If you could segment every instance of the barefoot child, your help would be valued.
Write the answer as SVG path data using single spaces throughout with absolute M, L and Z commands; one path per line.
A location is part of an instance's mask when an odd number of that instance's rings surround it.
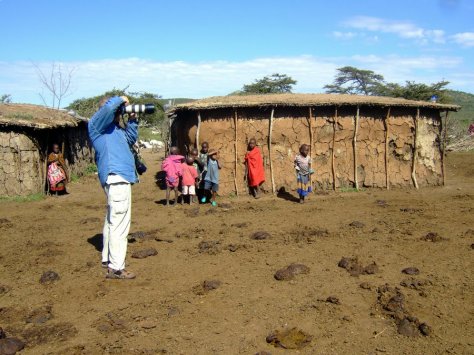
M 212 206 L 216 206 L 217 204 L 215 200 L 218 191 L 219 185 L 219 169 L 221 169 L 221 166 L 218 160 L 218 152 L 210 150 L 208 154 L 209 160 L 208 158 L 207 172 L 204 179 L 204 188 L 207 195 L 211 195 L 210 201 Z M 206 194 L 201 200 L 202 203 L 205 203 L 207 199 Z
M 178 190 L 179 180 L 182 175 L 182 163 L 184 159 L 183 155 L 179 155 L 179 151 L 177 147 L 171 147 L 169 156 L 164 160 L 162 164 L 162 168 L 166 173 L 166 183 L 167 187 L 166 194 L 166 205 L 169 206 L 170 191 L 173 190 L 175 191 L 175 198 L 174 205 L 176 205 L 178 197 Z
M 256 145 L 256 141 L 253 137 L 249 142 L 248 146 L 248 150 L 245 156 L 245 162 L 247 173 L 247 177 L 248 185 L 252 194 L 255 198 L 259 198 L 259 187 L 265 180 L 265 175 L 264 171 L 263 160 L 260 150 Z
M 198 193 L 200 182 L 201 184 L 201 172 L 204 168 L 204 164 L 201 163 L 199 156 L 199 152 L 197 148 L 193 148 L 192 150 L 191 148 L 189 155 L 187 156 L 193 159 L 193 166 L 196 170 L 198 174 L 198 177 L 195 182 L 195 188 L 196 192 L 194 196 L 192 196 L 193 202 L 195 202 L 195 199 Z
M 190 206 L 194 201 L 193 200 L 196 193 L 195 186 L 196 182 L 198 178 L 198 173 L 196 169 L 193 165 L 194 163 L 194 159 L 192 156 L 188 156 L 185 162 L 182 163 L 182 193 L 183 197 L 180 204 L 184 204 L 184 196 L 189 196 L 189 202 Z
M 309 155 L 309 146 L 306 144 L 302 144 L 299 150 L 299 154 L 295 157 L 294 165 L 296 170 L 298 187 L 297 191 L 299 195 L 300 203 L 304 203 L 305 197 L 312 191 L 312 187 L 308 186 L 310 182 L 310 175 L 314 172 L 311 168 L 311 159 Z
M 201 150 L 199 153 L 198 159 L 200 163 L 198 172 L 200 176 L 199 186 L 198 191 L 198 195 L 200 198 L 205 197 L 204 184 L 204 180 L 207 172 L 208 158 L 208 154 L 209 146 L 208 142 L 203 142 L 201 146 Z

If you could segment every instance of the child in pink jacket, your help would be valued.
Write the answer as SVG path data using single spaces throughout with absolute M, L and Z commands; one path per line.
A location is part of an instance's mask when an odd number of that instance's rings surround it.
M 179 154 L 179 149 L 176 147 L 170 147 L 170 153 L 167 158 L 166 157 L 162 164 L 162 169 L 166 174 L 166 184 L 167 188 L 166 193 L 166 205 L 169 206 L 170 191 L 173 190 L 175 191 L 175 198 L 174 205 L 177 205 L 179 180 L 182 175 L 182 163 L 185 157 Z

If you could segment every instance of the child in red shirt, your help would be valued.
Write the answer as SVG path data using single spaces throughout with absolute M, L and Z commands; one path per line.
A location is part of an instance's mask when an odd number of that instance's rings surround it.
M 193 166 L 194 162 L 194 158 L 190 156 L 186 157 L 186 162 L 182 163 L 182 195 L 181 204 L 184 204 L 184 197 L 189 195 L 189 204 L 192 205 L 194 197 L 196 193 L 195 185 L 199 175 L 195 167 Z

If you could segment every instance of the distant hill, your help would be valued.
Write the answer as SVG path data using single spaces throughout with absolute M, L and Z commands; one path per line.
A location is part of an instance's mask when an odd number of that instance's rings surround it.
M 447 90 L 448 94 L 451 99 L 451 103 L 462 106 L 461 110 L 458 112 L 452 113 L 453 115 L 459 122 L 462 126 L 467 128 L 471 122 L 474 122 L 474 94 L 466 93 L 466 92 L 451 90 Z

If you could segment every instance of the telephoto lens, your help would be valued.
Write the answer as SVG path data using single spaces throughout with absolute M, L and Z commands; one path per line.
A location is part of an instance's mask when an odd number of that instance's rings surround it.
M 124 106 L 123 111 L 123 113 L 138 113 L 151 114 L 155 112 L 155 106 L 152 104 L 132 104 L 130 105 Z

